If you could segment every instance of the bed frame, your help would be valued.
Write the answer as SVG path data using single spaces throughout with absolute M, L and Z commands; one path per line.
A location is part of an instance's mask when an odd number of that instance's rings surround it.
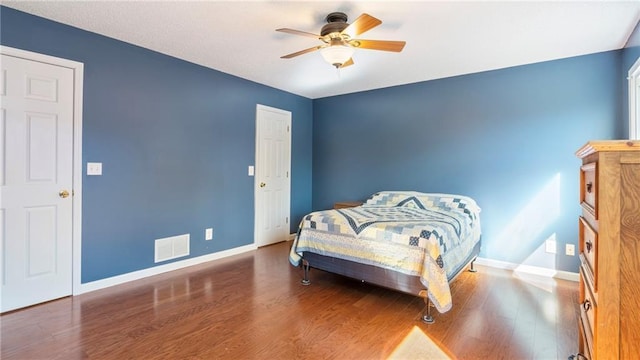
M 370 265 L 318 254 L 310 252 L 303 252 L 301 265 L 305 274 L 301 282 L 304 285 L 310 285 L 309 272 L 310 268 L 314 268 L 341 275 L 405 293 L 423 298 L 425 302 L 425 309 L 421 317 L 423 322 L 430 324 L 435 321 L 431 313 L 431 308 L 432 304 L 427 295 L 427 290 L 424 285 L 420 282 L 419 276 L 414 276 L 401 273 L 391 270 Z M 465 268 L 470 267 L 469 272 L 477 272 L 474 268 L 474 263 L 480 251 L 481 242 L 479 241 L 471 252 L 466 261 L 448 277 L 449 282 L 453 281 Z

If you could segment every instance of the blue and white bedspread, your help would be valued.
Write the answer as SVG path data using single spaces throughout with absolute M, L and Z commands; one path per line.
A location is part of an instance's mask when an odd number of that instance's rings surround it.
M 289 259 L 292 265 L 299 266 L 303 252 L 310 252 L 394 270 L 405 274 L 418 276 L 428 291 L 428 295 L 438 311 L 445 312 L 451 308 L 452 303 L 448 279 L 464 262 L 480 239 L 481 232 L 479 215 L 480 209 L 474 200 L 466 196 L 412 192 L 389 191 L 376 193 L 360 207 L 313 212 L 303 218 L 291 249 Z

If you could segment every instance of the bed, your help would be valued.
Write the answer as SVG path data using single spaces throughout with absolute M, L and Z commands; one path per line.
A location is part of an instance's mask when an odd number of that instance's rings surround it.
M 407 191 L 383 191 L 372 195 L 361 206 L 312 212 L 302 219 L 289 254 L 289 260 L 292 265 L 302 267 L 304 271 L 302 283 L 306 285 L 310 284 L 309 269 L 313 268 L 335 273 L 424 298 L 426 307 L 421 319 L 428 323 L 434 322 L 430 310 L 432 304 L 441 314 L 451 309 L 452 301 L 449 283 L 463 270 L 470 266 L 473 272 L 473 263 L 479 253 L 481 244 L 480 208 L 472 198 L 460 195 L 427 193 Z

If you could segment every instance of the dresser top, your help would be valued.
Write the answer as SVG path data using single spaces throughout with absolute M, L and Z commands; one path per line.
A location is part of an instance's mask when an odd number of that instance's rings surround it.
M 599 152 L 614 151 L 640 151 L 640 140 L 605 140 L 599 141 L 589 141 L 579 149 L 576 153 L 578 157 L 582 158 L 593 153 Z

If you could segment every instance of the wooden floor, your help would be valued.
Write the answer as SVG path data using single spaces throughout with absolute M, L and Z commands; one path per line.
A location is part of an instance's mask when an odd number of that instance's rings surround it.
M 458 359 L 564 359 L 577 348 L 577 283 L 543 278 L 517 278 L 512 272 L 477 266 L 478 273 L 465 272 L 452 283 L 453 309 L 445 314 L 435 312 L 436 322 L 428 326 L 419 320 L 424 305 L 421 299 L 312 269 L 310 286 L 300 286 L 302 271 L 289 265 L 287 256 L 289 243 L 280 243 L 245 254 L 73 297 L 62 299 L 0 316 L 1 328 L 1 359 L 338 359 L 437 358 L 436 353 Z

